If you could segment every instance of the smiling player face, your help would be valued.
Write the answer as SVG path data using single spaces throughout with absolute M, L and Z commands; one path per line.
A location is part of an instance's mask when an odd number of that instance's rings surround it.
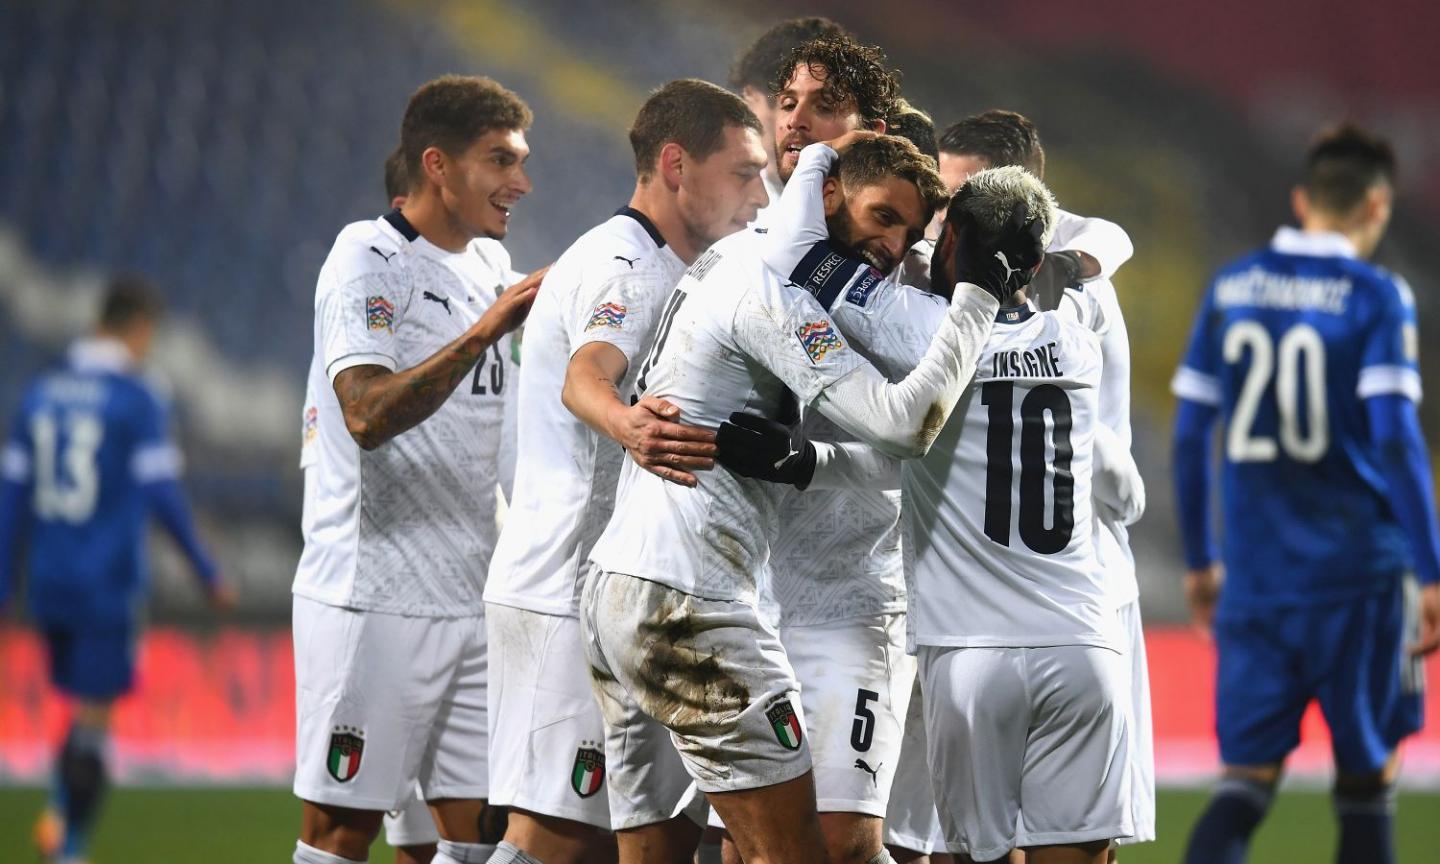
M 830 140 L 862 126 L 862 118 L 853 98 L 837 103 L 833 94 L 823 86 L 827 72 L 823 66 L 799 64 L 787 85 L 777 96 L 775 115 L 775 151 L 778 173 L 782 182 L 787 182 L 796 167 L 801 149 L 811 143 Z
M 506 236 L 512 208 L 533 187 L 524 167 L 530 152 L 523 130 L 489 130 L 462 153 L 449 159 L 441 191 L 446 211 L 461 230 L 469 236 L 502 239 Z
M 919 240 L 930 215 L 915 184 L 899 177 L 890 176 L 852 190 L 845 190 L 838 178 L 827 179 L 825 186 L 825 203 L 830 235 L 883 273 L 889 273 L 898 265 L 907 250 Z

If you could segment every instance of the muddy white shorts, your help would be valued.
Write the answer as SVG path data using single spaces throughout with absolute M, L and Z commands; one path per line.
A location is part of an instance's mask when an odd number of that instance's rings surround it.
M 610 765 L 612 817 L 619 828 L 622 808 L 669 819 L 681 804 L 680 785 L 667 767 L 666 750 L 702 792 L 725 792 L 764 787 L 801 777 L 812 768 L 795 678 L 776 633 L 762 626 L 754 606 L 742 602 L 704 599 L 638 577 L 591 569 L 582 598 L 582 624 L 590 670 L 607 728 L 607 761 Z
M 948 850 L 986 861 L 1003 857 L 1012 848 L 1037 845 L 1074 844 L 1132 836 L 1129 659 L 1106 648 L 1079 646 L 1032 648 L 961 648 L 920 646 L 919 655 L 930 763 L 942 829 Z
M 944 841 L 940 829 L 928 759 L 922 693 L 917 674 L 906 713 L 898 761 L 885 815 L 885 845 L 912 850 L 928 855 L 937 848 L 944 849 Z
M 606 785 L 607 766 L 604 750 L 604 725 L 590 682 L 577 619 L 489 603 L 486 610 L 491 655 L 490 728 L 491 803 L 584 823 L 607 830 L 611 827 Z
M 385 811 L 395 809 L 412 794 L 417 780 L 423 798 L 485 799 L 488 793 L 486 694 L 487 663 L 484 615 L 455 618 L 413 617 L 341 608 L 296 595 L 292 611 L 297 695 L 297 745 L 294 793 L 303 800 L 358 809 Z

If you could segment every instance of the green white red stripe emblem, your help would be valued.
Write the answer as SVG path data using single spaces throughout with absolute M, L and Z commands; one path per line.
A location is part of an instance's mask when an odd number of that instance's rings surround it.
M 327 762 L 327 769 L 331 776 L 339 782 L 347 782 L 357 774 L 361 763 L 364 745 L 361 729 L 352 727 L 339 727 L 331 734 Z
M 587 798 L 599 791 L 603 784 L 605 773 L 605 756 L 598 743 L 584 742 L 577 751 L 571 777 L 572 787 L 579 797 Z
M 781 745 L 790 750 L 798 750 L 803 740 L 803 730 L 789 698 L 785 695 L 767 707 L 766 715 Z

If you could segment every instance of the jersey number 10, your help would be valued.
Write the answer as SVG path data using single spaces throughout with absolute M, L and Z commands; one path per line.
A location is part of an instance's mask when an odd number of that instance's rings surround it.
M 1026 546 L 1038 554 L 1056 554 L 1069 546 L 1074 526 L 1074 480 L 1071 467 L 1073 453 L 1071 441 L 1072 412 L 1069 400 L 1063 389 L 1053 384 L 1040 384 L 1029 389 L 1020 405 L 1021 430 L 1020 437 L 1019 534 Z M 988 410 L 987 465 L 984 534 L 995 542 L 1010 546 L 1012 504 L 1014 429 L 1014 381 L 983 383 L 981 397 Z M 1053 476 L 1053 514 L 1049 528 L 1045 527 L 1045 489 L 1047 476 Z M 1050 413 L 1053 465 L 1047 465 L 1045 413 Z

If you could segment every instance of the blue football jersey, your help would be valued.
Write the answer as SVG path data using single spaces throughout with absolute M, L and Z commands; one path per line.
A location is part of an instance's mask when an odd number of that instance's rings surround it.
M 1414 302 L 1403 279 L 1358 259 L 1344 237 L 1281 228 L 1270 247 L 1237 260 L 1217 273 L 1202 302 L 1185 357 L 1171 386 L 1178 397 L 1218 408 L 1221 420 L 1223 553 L 1227 574 L 1221 609 L 1329 602 L 1386 588 L 1410 563 L 1409 544 L 1390 507 L 1364 399 L 1393 393 L 1418 401 L 1420 393 Z
M 148 385 L 129 369 L 120 345 L 97 340 L 77 343 L 66 365 L 41 375 L 27 388 L 12 424 L 5 450 L 5 479 L 24 484 L 28 495 L 28 531 L 24 543 L 30 605 L 36 619 L 47 626 L 100 628 L 129 626 L 143 599 L 146 578 L 145 534 L 148 512 L 145 484 L 174 478 L 179 472 L 179 454 L 167 435 L 167 408 Z

